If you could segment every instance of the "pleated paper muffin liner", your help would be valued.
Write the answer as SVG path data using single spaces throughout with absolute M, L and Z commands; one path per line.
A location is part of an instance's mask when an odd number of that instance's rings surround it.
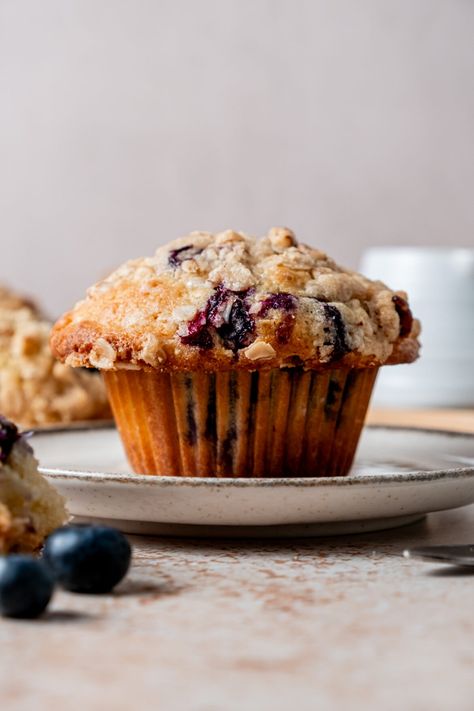
M 191 372 L 169 373 L 152 370 L 126 370 L 105 372 L 104 377 L 115 419 L 130 463 L 136 473 L 166 476 L 215 477 L 330 477 L 346 475 L 352 464 L 378 368 L 317 371 L 290 368 L 265 371 Z

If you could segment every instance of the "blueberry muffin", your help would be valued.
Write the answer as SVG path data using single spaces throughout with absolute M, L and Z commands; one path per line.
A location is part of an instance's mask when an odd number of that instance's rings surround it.
M 53 329 L 51 343 L 54 354 L 68 366 L 100 368 L 104 376 L 114 415 L 130 461 L 136 472 L 163 475 L 237 477 L 299 476 L 340 476 L 350 469 L 379 365 L 411 362 L 417 358 L 419 325 L 412 317 L 406 295 L 338 266 L 322 252 L 298 242 L 290 229 L 274 228 L 260 240 L 229 230 L 215 235 L 198 231 L 158 249 L 155 256 L 130 261 L 88 291 L 87 297 L 61 318 Z
M 103 382 L 98 374 L 89 371 L 73 369 L 58 362 L 52 356 L 49 345 L 51 324 L 40 312 L 38 307 L 7 289 L 0 287 L 0 412 L 25 427 L 35 427 L 58 423 L 68 423 L 72 421 L 110 418 L 111 414 Z
M 62 497 L 55 490 L 41 475 L 38 470 L 38 464 L 34 456 L 32 449 L 13 423 L 0 416 L 0 554 L 16 551 L 33 551 L 40 547 L 45 537 L 66 521 L 67 515 Z

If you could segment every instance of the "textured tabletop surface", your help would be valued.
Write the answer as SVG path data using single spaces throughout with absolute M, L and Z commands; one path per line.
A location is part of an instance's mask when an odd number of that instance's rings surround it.
M 474 505 L 460 510 L 430 515 L 424 522 L 392 531 L 321 539 L 258 541 L 132 538 L 136 550 L 131 574 L 113 596 L 97 597 L 58 593 L 47 616 L 35 622 L 0 620 L 0 708 L 10 711 L 53 709 L 153 709 L 194 711 L 343 709 L 449 709 L 472 711 L 474 694 L 474 575 L 459 570 L 410 561 L 400 556 L 404 547 L 421 542 L 474 542 Z

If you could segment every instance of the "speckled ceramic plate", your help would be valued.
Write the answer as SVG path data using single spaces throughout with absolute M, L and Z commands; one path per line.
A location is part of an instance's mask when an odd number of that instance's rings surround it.
M 462 506 L 474 502 L 474 435 L 405 428 L 367 427 L 363 432 L 353 471 L 346 478 L 217 479 L 138 476 L 132 473 L 124 455 L 117 431 L 112 427 L 35 433 L 33 445 L 42 465 L 42 471 L 67 499 L 70 512 L 78 517 L 106 521 L 128 532 L 152 534 L 209 535 L 321 535 L 359 532 L 392 527 L 415 521 L 429 512 Z

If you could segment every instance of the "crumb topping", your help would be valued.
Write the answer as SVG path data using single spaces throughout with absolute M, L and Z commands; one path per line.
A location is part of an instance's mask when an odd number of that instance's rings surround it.
M 127 262 L 106 279 L 89 289 L 86 299 L 80 302 L 57 323 L 52 334 L 52 348 L 57 357 L 72 365 L 91 366 L 106 370 L 128 367 L 150 367 L 171 370 L 285 367 L 297 363 L 309 368 L 374 366 L 389 362 L 408 362 L 417 358 L 419 323 L 412 317 L 405 293 L 392 291 L 386 285 L 339 266 L 323 252 L 300 243 L 289 228 L 276 227 L 259 240 L 229 229 L 220 233 L 194 232 L 158 249 L 154 256 Z
M 49 341 L 51 324 L 40 315 L 37 309 L 4 289 L 0 289 L 0 412 L 26 427 L 77 420 L 84 420 L 110 416 L 105 389 L 98 374 L 72 369 L 69 365 L 82 366 L 81 355 L 71 353 L 67 359 L 67 364 L 58 363 L 50 352 Z M 103 357 L 102 363 L 107 365 L 111 362 L 110 358 Z M 95 349 L 96 354 L 100 353 L 100 340 Z M 91 352 L 91 366 L 95 357 Z

